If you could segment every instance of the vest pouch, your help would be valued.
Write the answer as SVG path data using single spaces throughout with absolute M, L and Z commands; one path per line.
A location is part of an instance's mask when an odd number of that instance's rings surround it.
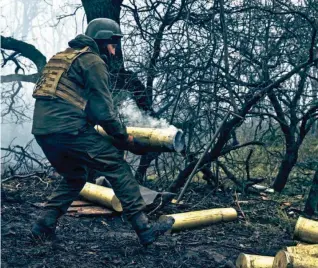
M 89 49 L 89 47 L 86 47 L 80 50 L 77 50 L 70 48 L 53 56 L 49 61 L 44 68 L 42 75 L 36 84 L 32 96 L 35 98 L 41 98 L 52 99 L 61 98 L 66 101 L 72 104 L 82 110 L 84 110 L 87 102 L 83 96 L 81 96 L 81 92 L 83 92 L 83 87 L 79 85 L 68 79 L 67 72 L 76 58 L 82 54 L 88 52 L 92 53 Z

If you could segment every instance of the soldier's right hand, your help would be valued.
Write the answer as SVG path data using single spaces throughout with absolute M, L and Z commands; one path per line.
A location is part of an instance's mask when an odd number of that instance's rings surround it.
M 138 155 L 142 155 L 148 152 L 147 150 L 148 146 L 146 143 L 139 139 L 131 135 L 129 135 L 127 139 L 128 149 L 131 153 Z

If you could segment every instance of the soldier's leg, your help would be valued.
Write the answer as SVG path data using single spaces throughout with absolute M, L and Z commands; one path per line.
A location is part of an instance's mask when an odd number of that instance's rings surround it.
M 98 151 L 92 150 L 88 152 L 89 157 L 86 159 L 87 167 L 98 170 L 105 176 L 112 185 L 115 193 L 121 202 L 124 212 L 138 236 L 141 244 L 146 245 L 153 243 L 160 235 L 171 229 L 174 222 L 174 219 L 170 217 L 162 221 L 150 224 L 147 215 L 142 211 L 145 207 L 145 203 L 140 193 L 139 185 L 135 179 L 128 164 L 123 158 L 122 153 L 115 148 L 112 144 L 107 144 L 103 137 L 96 135 L 94 143 L 98 145 L 98 147 L 103 149 Z
M 87 168 L 71 155 L 61 146 L 54 146 L 53 137 L 52 135 L 48 144 L 45 138 L 38 137 L 37 139 L 48 160 L 57 171 L 63 177 L 58 186 L 48 200 L 43 212 L 33 226 L 31 231 L 35 238 L 43 238 L 43 236 L 53 236 L 54 234 L 58 218 L 63 215 L 71 204 L 78 196 L 85 184 L 87 175 Z
M 117 196 L 121 202 L 125 213 L 130 221 L 140 240 L 141 244 L 146 245 L 151 243 L 159 236 L 170 229 L 174 221 L 173 218 L 169 218 L 164 221 L 150 224 L 147 217 L 143 212 L 145 204 L 141 196 L 138 183 L 134 178 L 128 165 L 124 160 L 121 152 L 116 149 L 112 144 L 101 136 L 92 128 L 71 138 L 66 135 L 61 135 L 57 140 L 59 144 L 55 144 L 55 139 L 53 141 L 46 141 L 46 145 L 50 143 L 54 145 L 51 151 L 58 152 L 60 147 L 62 152 L 67 152 L 66 158 L 61 156 L 65 164 L 71 159 L 81 164 L 76 166 L 80 172 L 76 174 L 80 176 L 83 171 L 82 167 L 94 169 L 101 171 L 111 183 Z M 61 205 L 71 201 L 63 198 L 63 194 L 59 194 L 51 199 L 51 207 L 60 207 L 62 211 L 66 210 Z M 48 155 L 49 160 L 54 167 L 58 165 L 53 163 L 55 158 Z M 62 173 L 61 168 L 57 168 L 57 171 Z M 66 176 L 69 178 L 75 178 L 75 176 Z M 75 171 L 73 175 L 77 173 Z
M 140 193 L 139 184 L 135 179 L 127 162 L 123 159 L 122 154 L 118 152 L 116 148 L 110 146 L 109 150 L 103 152 L 96 156 L 94 159 L 96 163 L 92 166 L 99 168 L 103 173 L 106 178 L 111 184 L 116 195 L 119 199 L 123 207 L 124 212 L 128 220 L 132 218 L 136 214 L 141 211 L 145 209 L 146 205 Z
M 43 239 L 47 237 L 54 237 L 56 228 L 57 222 L 60 217 L 67 212 L 67 210 L 73 201 L 77 198 L 85 183 L 85 180 L 79 177 L 75 178 L 70 176 L 64 176 L 60 183 L 51 196 L 50 196 L 44 209 L 32 227 L 31 233 L 34 238 L 39 238 Z
M 58 209 L 61 213 L 61 215 L 66 213 L 68 209 L 72 202 L 78 198 L 80 192 L 84 186 L 86 182 L 86 176 L 83 174 L 76 177 L 66 174 L 63 175 L 60 173 L 63 177 L 63 178 L 57 187 L 49 198 L 46 205 L 46 208 L 54 208 Z

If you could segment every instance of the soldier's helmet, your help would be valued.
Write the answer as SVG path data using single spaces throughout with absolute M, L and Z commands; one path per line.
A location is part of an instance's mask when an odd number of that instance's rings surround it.
M 96 40 L 103 40 L 110 44 L 117 44 L 119 41 L 123 36 L 122 32 L 121 32 L 119 24 L 113 20 L 105 18 L 98 18 L 89 22 L 86 29 L 85 34 L 86 35 Z

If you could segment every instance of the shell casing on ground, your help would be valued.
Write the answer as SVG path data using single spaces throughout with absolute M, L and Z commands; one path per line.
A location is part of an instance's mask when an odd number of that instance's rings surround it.
M 298 254 L 310 256 L 318 257 L 318 244 L 315 244 L 311 245 L 300 245 L 288 247 L 285 248 L 285 251 L 292 254 Z
M 180 230 L 193 228 L 208 225 L 214 223 L 225 221 L 225 222 L 235 220 L 237 217 L 237 211 L 232 208 L 217 208 L 215 209 L 203 210 L 167 215 L 162 215 L 159 220 L 169 216 L 175 218 L 175 223 L 173 224 L 172 231 L 176 231 Z
M 90 183 L 86 183 L 84 187 L 80 193 L 80 197 L 81 196 L 87 200 L 103 205 L 118 212 L 122 212 L 124 210 L 123 209 L 119 200 L 115 195 L 113 189 L 106 187 L 105 187 Z
M 272 268 L 317 268 L 318 266 L 318 258 L 306 255 L 290 253 L 286 251 L 282 250 L 280 250 L 275 256 Z
M 299 217 L 296 224 L 294 233 L 294 237 L 299 240 L 311 243 L 315 243 L 318 244 L 318 222 L 313 220 L 307 219 L 303 217 Z
M 267 256 L 255 255 L 241 253 L 238 257 L 236 261 L 236 268 L 272 268 L 274 257 Z

